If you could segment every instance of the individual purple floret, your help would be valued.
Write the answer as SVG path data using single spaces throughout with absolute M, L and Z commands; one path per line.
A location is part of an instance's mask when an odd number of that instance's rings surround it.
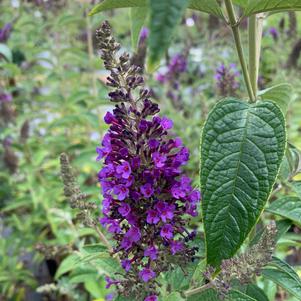
M 200 200 L 200 192 L 192 187 L 190 179 L 183 174 L 182 168 L 187 162 L 189 158 L 189 151 L 182 143 L 181 139 L 175 137 L 169 131 L 173 128 L 173 123 L 168 117 L 158 117 L 159 106 L 151 101 L 149 93 L 143 86 L 144 81 L 138 69 L 130 63 L 128 54 L 123 54 L 117 58 L 117 52 L 120 48 L 111 35 L 111 30 L 109 25 L 106 21 L 97 33 L 100 42 L 101 56 L 107 69 L 111 71 L 107 84 L 115 89 L 110 94 L 111 100 L 117 103 L 112 113 L 107 113 L 104 118 L 105 122 L 110 126 L 102 141 L 101 146 L 97 148 L 98 160 L 103 159 L 103 168 L 99 171 L 98 175 L 103 195 L 103 216 L 100 220 L 101 224 L 112 234 L 116 244 L 114 250 L 119 255 L 123 268 L 128 275 L 123 279 L 110 280 L 108 286 L 116 284 L 120 294 L 127 296 L 134 296 L 139 300 L 157 300 L 156 293 L 156 277 L 162 272 L 170 269 L 169 257 L 177 260 L 178 264 L 183 265 L 192 260 L 196 249 L 189 247 L 187 242 L 195 237 L 194 232 L 190 233 L 187 228 L 187 216 L 197 216 L 197 205 Z
M 215 76 L 214 76 L 218 90 L 219 94 L 223 96 L 234 96 L 239 88 L 240 84 L 239 81 L 240 73 L 237 69 L 236 65 L 231 63 L 228 67 L 223 64 L 221 64 L 216 70 Z

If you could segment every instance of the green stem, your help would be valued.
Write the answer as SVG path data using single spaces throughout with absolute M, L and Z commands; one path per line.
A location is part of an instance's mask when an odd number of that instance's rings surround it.
M 253 91 L 251 83 L 248 69 L 243 50 L 238 24 L 233 5 L 231 0 L 225 0 L 225 4 L 233 34 L 237 51 L 241 66 L 245 82 L 249 97 L 252 102 L 255 102 L 256 99 Z
M 255 96 L 257 93 L 257 69 L 258 71 L 257 64 L 257 49 L 256 45 L 257 37 L 257 24 L 256 15 L 253 15 L 249 17 L 249 64 L 249 69 L 250 79 L 252 87 Z
M 190 296 L 195 295 L 202 292 L 207 290 L 213 287 L 212 283 L 208 283 L 208 284 L 202 286 L 194 289 L 188 290 L 184 292 L 185 297 L 189 297 Z
M 257 86 L 258 80 L 259 66 L 261 46 L 262 34 L 263 17 L 262 13 L 257 15 L 252 15 L 249 19 L 249 71 L 251 83 L 254 94 L 256 98 L 257 92 Z

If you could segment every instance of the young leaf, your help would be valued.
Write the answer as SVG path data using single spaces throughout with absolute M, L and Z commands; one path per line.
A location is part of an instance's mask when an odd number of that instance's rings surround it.
M 301 226 L 301 199 L 297 197 L 283 197 L 273 202 L 266 210 L 266 211 L 274 214 L 279 215 L 285 218 L 292 220 L 296 225 Z
M 211 112 L 204 126 L 201 147 L 201 186 L 203 197 L 203 206 L 204 224 L 206 239 L 207 263 L 216 267 L 220 264 L 223 259 L 231 258 L 236 252 L 244 241 L 255 224 L 262 211 L 274 184 L 285 150 L 286 140 L 285 121 L 282 113 L 278 106 L 271 102 L 263 102 L 255 104 L 249 104 L 243 101 L 235 99 L 228 99 L 217 104 Z
M 249 0 L 244 13 L 247 17 L 253 14 L 257 14 L 262 12 L 281 11 L 296 10 L 300 10 L 301 8 L 301 4 L 300 0 Z
M 292 95 L 292 86 L 289 84 L 283 83 L 285 84 L 282 84 L 276 85 L 261 91 L 259 91 L 258 96 L 261 96 L 262 100 L 267 100 L 274 101 L 281 109 L 284 115 L 286 114 L 290 101 L 291 103 Z
M 137 49 L 139 36 L 141 30 L 145 22 L 147 16 L 148 10 L 146 7 L 132 7 L 134 8 L 130 8 L 131 28 L 131 33 L 132 47 L 135 51 Z
M 164 54 L 168 47 L 170 43 L 176 27 L 180 21 L 183 14 L 188 4 L 188 0 L 153 0 L 149 2 L 150 8 L 150 26 L 149 49 L 150 52 L 149 57 L 149 67 L 151 71 L 154 67 L 155 63 L 157 63 Z
M 273 261 L 268 265 L 274 268 L 267 268 L 262 271 L 262 275 L 266 278 L 271 280 L 280 286 L 285 290 L 294 296 L 299 300 L 301 300 L 301 281 L 298 275 L 291 266 L 277 258 L 273 258 Z

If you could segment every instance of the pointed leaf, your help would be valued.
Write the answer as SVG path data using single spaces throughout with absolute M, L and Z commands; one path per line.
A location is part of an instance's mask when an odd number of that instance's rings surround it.
M 273 187 L 284 154 L 286 142 L 285 121 L 282 113 L 278 106 L 271 102 L 263 102 L 255 104 L 249 104 L 243 101 L 234 99 L 228 99 L 217 104 L 211 112 L 204 126 L 201 147 L 201 186 L 203 197 L 203 204 L 204 225 L 206 237 L 207 263 L 217 267 L 223 259 L 231 258 L 236 252 L 244 241 L 255 224 L 263 209 Z
M 266 211 L 283 217 L 293 221 L 295 224 L 301 227 L 301 199 L 297 197 L 283 197 L 273 202 L 266 210 Z
M 279 84 L 261 91 L 259 91 L 258 96 L 261 96 L 262 100 L 267 100 L 274 101 L 281 109 L 284 115 L 286 114 L 290 101 L 291 103 L 292 95 L 292 86 L 289 84 L 283 83 L 285 84 Z
M 277 258 L 273 258 L 273 261 L 268 265 L 274 268 L 267 268 L 262 271 L 262 275 L 266 278 L 271 280 L 275 283 L 282 287 L 285 290 L 294 296 L 299 300 L 301 300 L 301 281 L 298 275 L 291 266 Z
M 188 4 L 188 0 L 153 0 L 149 2 L 150 8 L 150 25 L 149 48 L 149 60 L 148 65 L 150 70 L 153 70 L 155 65 L 165 53 L 171 41 L 173 35 L 177 26 L 180 22 L 182 16 Z

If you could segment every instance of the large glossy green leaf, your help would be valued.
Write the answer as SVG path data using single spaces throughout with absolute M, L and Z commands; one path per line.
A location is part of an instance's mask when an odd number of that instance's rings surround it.
M 138 7 L 144 7 L 148 5 L 148 1 L 146 0 L 105 0 L 95 6 L 90 12 L 89 15 L 93 15 L 99 13 L 103 11 L 117 8 Z M 223 14 L 219 4 L 217 0 L 189 0 L 188 3 L 188 8 L 203 12 L 209 13 L 214 15 L 218 17 L 223 17 Z
M 153 0 L 149 2 L 150 8 L 150 25 L 149 48 L 149 59 L 148 64 L 150 69 L 153 69 L 155 63 L 157 63 L 164 54 L 168 47 L 170 43 L 175 30 L 188 4 L 188 0 Z
M 201 187 L 203 195 L 203 209 L 204 225 L 206 237 L 207 263 L 217 267 L 223 259 L 231 258 L 236 252 L 244 241 L 255 224 L 269 196 L 276 178 L 285 151 L 286 139 L 285 122 L 282 112 L 274 102 L 264 102 L 252 104 L 236 99 L 227 99 L 217 104 L 211 112 L 204 126 L 201 145 Z
M 282 84 L 276 85 L 266 89 L 258 92 L 258 96 L 260 96 L 263 100 L 267 100 L 274 101 L 281 109 L 284 114 L 286 114 L 290 101 L 291 103 L 292 95 L 292 87 L 290 84 L 284 83 Z
M 131 33 L 132 47 L 135 51 L 137 49 L 138 43 L 139 35 L 144 24 L 145 24 L 147 15 L 148 13 L 148 9 L 145 7 L 133 7 L 131 8 L 130 8 L 131 28 Z
M 262 275 L 267 278 L 271 280 L 280 286 L 285 290 L 300 300 L 301 300 L 301 281 L 298 275 L 291 266 L 277 258 L 273 258 L 273 261 L 268 265 L 272 267 L 273 268 L 267 268 L 262 271 Z
M 291 220 L 297 225 L 301 227 L 301 199 L 297 197 L 283 197 L 273 202 L 266 210 L 266 211 L 283 217 Z
M 301 1 L 299 0 L 249 0 L 244 13 L 247 16 L 263 12 L 283 11 L 294 10 L 300 10 L 301 8 Z

